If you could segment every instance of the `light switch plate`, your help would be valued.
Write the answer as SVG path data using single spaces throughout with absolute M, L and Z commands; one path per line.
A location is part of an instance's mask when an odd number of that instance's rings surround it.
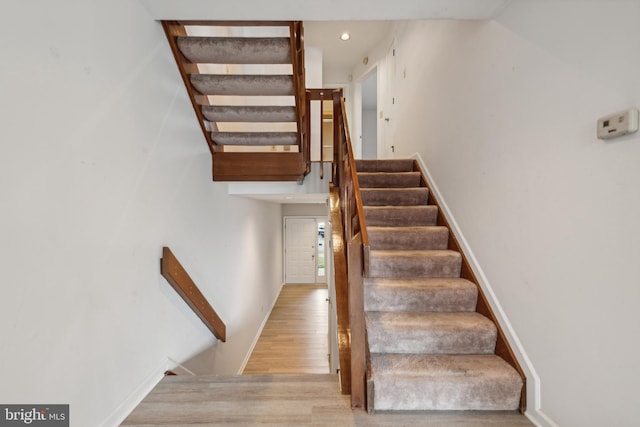
M 639 118 L 639 113 L 638 109 L 630 109 L 600 118 L 597 124 L 597 137 L 600 139 L 609 139 L 625 135 L 636 132 L 638 130 Z

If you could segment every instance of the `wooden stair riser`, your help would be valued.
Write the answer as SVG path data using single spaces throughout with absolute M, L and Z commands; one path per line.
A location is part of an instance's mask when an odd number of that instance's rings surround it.
M 215 181 L 298 181 L 304 172 L 304 164 L 301 153 L 249 153 L 215 152 L 213 164 Z

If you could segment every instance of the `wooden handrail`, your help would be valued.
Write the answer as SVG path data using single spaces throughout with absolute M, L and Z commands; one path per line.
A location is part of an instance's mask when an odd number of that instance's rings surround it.
M 161 274 L 212 332 L 221 341 L 226 342 L 226 326 L 206 299 L 172 252 L 168 247 L 163 247 L 163 255 L 161 261 Z
M 345 105 L 341 89 L 307 89 L 307 100 L 331 100 L 333 104 L 334 138 L 334 152 L 330 201 L 332 217 L 336 296 L 336 307 L 338 315 L 338 336 L 342 393 L 351 393 L 351 407 L 367 408 L 367 383 L 368 349 L 364 316 L 364 279 L 365 265 L 368 261 L 369 245 L 361 197 L 347 120 Z
M 342 121 L 343 123 L 347 149 L 349 158 L 349 163 L 353 166 L 350 168 L 351 172 L 351 177 L 354 187 L 354 192 L 356 203 L 356 210 L 358 217 L 358 221 L 360 226 L 359 231 L 362 235 L 362 245 L 369 248 L 369 241 L 364 214 L 364 210 L 361 195 L 355 162 L 347 119 L 345 103 L 344 99 L 341 95 L 340 97 L 341 108 L 343 117 Z
M 351 394 L 351 335 L 349 317 L 349 294 L 347 250 L 343 234 L 344 229 L 342 221 L 342 215 L 339 189 L 330 184 L 330 204 L 332 231 L 332 247 L 334 263 L 334 283 L 336 299 L 335 303 L 337 318 L 337 329 L 338 347 L 340 370 L 340 381 L 342 394 Z

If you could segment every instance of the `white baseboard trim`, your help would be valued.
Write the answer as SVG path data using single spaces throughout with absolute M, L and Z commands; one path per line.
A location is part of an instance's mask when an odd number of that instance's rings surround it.
M 526 411 L 525 416 L 534 424 L 538 427 L 560 427 L 556 423 L 549 418 L 546 414 L 539 409 L 533 411 Z
M 528 408 L 525 415 L 535 424 L 539 427 L 558 427 L 555 423 L 541 411 L 540 380 L 538 375 L 523 346 L 498 300 L 488 280 L 456 221 L 429 170 L 419 153 L 416 153 L 408 157 L 417 161 L 423 171 L 432 191 L 439 202 L 443 215 L 447 218 L 452 230 L 468 260 L 471 268 L 475 274 L 484 293 L 505 334 L 525 373 L 527 380 L 527 404 Z
M 164 377 L 164 373 L 169 369 L 169 359 L 164 359 L 151 373 L 114 411 L 109 417 L 100 424 L 100 427 L 118 427 L 126 418 L 140 403 L 151 391 L 159 382 Z
M 238 375 L 242 374 L 258 341 L 267 322 L 281 292 L 284 285 L 284 283 L 282 283 L 276 296 L 272 302 L 271 306 L 258 329 L 256 334 L 250 347 L 237 373 Z

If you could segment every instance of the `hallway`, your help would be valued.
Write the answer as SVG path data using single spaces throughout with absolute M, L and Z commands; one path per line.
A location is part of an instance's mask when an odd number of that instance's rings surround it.
M 324 374 L 329 373 L 328 350 L 328 304 L 326 300 L 328 295 L 327 285 L 284 285 L 282 290 L 248 362 L 243 372 L 245 374 Z

